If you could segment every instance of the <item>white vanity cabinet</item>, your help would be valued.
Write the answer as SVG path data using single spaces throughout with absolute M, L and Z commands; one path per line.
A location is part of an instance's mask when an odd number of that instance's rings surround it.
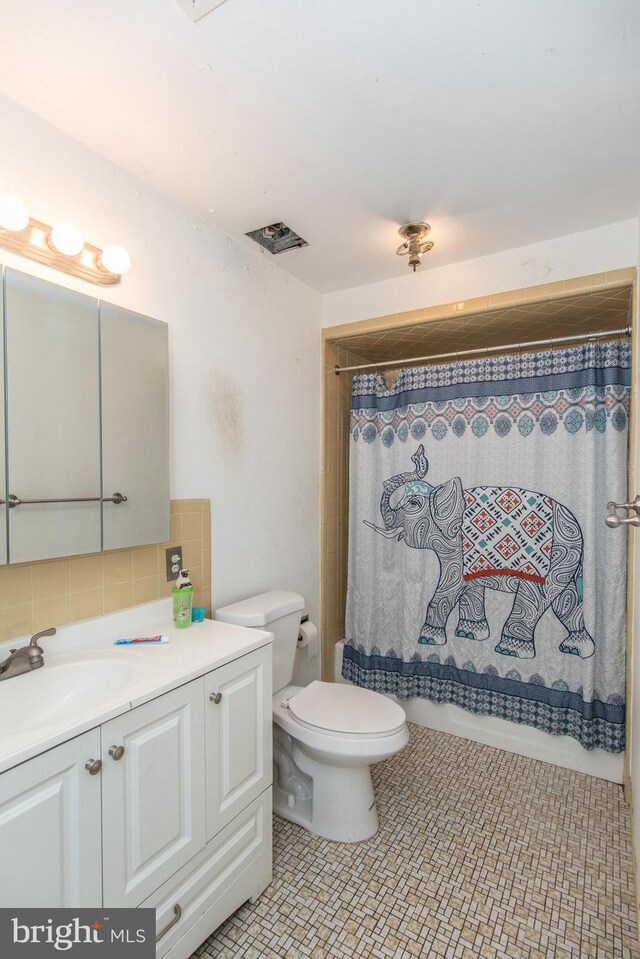
M 85 765 L 91 760 L 93 769 L 100 768 L 100 730 L 93 729 L 0 775 L 0 905 L 20 907 L 94 907 L 102 905 L 101 784 L 99 774 L 90 774 Z
M 271 880 L 271 646 L 268 642 L 134 708 L 129 708 L 85 733 L 0 774 L 0 907 L 153 906 L 157 911 L 157 956 L 184 959 L 245 900 L 258 896 Z

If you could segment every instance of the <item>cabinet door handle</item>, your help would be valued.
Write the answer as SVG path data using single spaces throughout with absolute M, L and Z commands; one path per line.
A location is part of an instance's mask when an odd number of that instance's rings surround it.
M 166 926 L 162 931 L 157 934 L 155 939 L 156 943 L 160 941 L 169 931 L 180 919 L 182 914 L 181 906 L 179 904 L 175 904 L 173 908 L 174 917 Z
M 122 745 L 112 745 L 109 750 L 109 754 L 115 761 L 119 761 L 124 756 L 125 752 L 125 747 Z
M 217 705 L 221 703 L 222 697 L 222 693 L 218 692 L 214 693 L 212 692 L 209 697 L 210 701 Z
M 92 776 L 96 775 L 101 772 L 102 766 L 102 761 L 98 759 L 96 760 L 90 759 L 85 763 L 85 768 Z

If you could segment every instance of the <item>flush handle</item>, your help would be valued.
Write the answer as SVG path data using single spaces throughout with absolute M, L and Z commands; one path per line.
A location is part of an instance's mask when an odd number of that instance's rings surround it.
M 218 692 L 214 693 L 211 693 L 209 697 L 210 701 L 217 705 L 221 703 L 222 697 L 222 693 Z
M 92 776 L 96 775 L 100 773 L 102 768 L 102 761 L 98 759 L 96 760 L 90 759 L 85 763 L 85 768 Z
M 125 747 L 122 745 L 112 745 L 109 750 L 109 754 L 113 760 L 118 761 L 124 756 L 125 752 Z

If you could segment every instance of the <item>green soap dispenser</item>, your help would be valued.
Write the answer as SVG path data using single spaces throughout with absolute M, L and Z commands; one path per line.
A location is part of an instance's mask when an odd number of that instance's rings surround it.
M 190 626 L 192 619 L 193 591 L 193 586 L 190 580 L 188 570 L 180 570 L 176 585 L 172 587 L 173 609 L 173 617 L 174 623 L 177 628 L 186 628 Z

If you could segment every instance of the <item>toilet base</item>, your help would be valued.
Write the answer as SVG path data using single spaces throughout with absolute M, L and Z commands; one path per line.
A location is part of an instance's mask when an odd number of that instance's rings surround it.
M 360 762 L 357 766 L 345 765 L 343 756 L 340 765 L 334 765 L 324 759 L 319 760 L 314 752 L 274 725 L 274 777 L 273 800 L 274 812 L 284 819 L 299 824 L 318 836 L 339 842 L 358 842 L 372 837 L 378 831 L 379 823 L 369 765 Z

